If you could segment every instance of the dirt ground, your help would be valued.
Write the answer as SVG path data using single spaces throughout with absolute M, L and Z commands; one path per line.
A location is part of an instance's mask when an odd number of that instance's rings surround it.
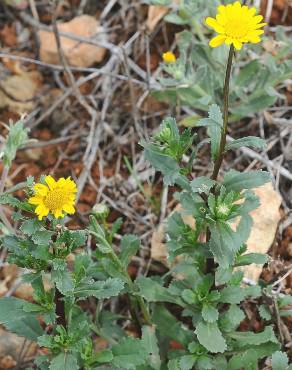
M 138 255 L 133 260 L 130 270 L 132 276 L 143 273 L 161 273 L 166 270 L 162 263 L 151 259 L 151 239 L 154 231 L 176 205 L 172 196 L 175 190 L 164 188 L 160 174 L 155 173 L 144 158 L 139 141 L 151 136 L 166 115 L 174 114 L 183 119 L 185 114 L 179 107 L 175 109 L 156 100 L 151 94 L 151 86 L 158 73 L 162 55 L 175 41 L 175 33 L 182 30 L 182 26 L 174 26 L 159 19 L 153 28 L 149 31 L 149 6 L 137 0 L 82 1 L 74 0 L 61 1 L 57 8 L 51 1 L 0 0 L 0 136 L 5 137 L 9 120 L 16 121 L 22 112 L 27 112 L 26 124 L 30 129 L 31 142 L 19 152 L 10 172 L 7 185 L 11 186 L 24 180 L 28 176 L 39 178 L 41 174 L 52 174 L 56 177 L 70 176 L 77 182 L 79 191 L 76 216 L 71 219 L 69 226 L 75 228 L 86 225 L 89 213 L 94 204 L 104 202 L 111 208 L 110 222 L 122 217 L 124 221 L 122 233 L 130 232 L 139 235 L 143 246 Z M 292 197 L 292 133 L 291 129 L 292 81 L 280 91 L 287 96 L 285 105 L 270 107 L 255 117 L 242 119 L 231 126 L 229 135 L 233 137 L 248 135 L 264 136 L 269 142 L 269 151 L 261 153 L 256 157 L 246 152 L 227 154 L 223 168 L 235 168 L 239 170 L 263 168 L 273 172 L 276 179 L 275 188 L 282 198 L 281 217 L 274 240 L 270 249 L 271 263 L 263 269 L 261 279 L 271 283 L 286 274 L 286 278 L 281 283 L 281 289 L 288 294 L 292 294 L 292 274 L 287 274 L 291 270 L 292 250 L 292 217 L 291 213 Z M 52 52 L 51 46 L 55 41 L 47 28 L 59 22 L 67 22 L 77 17 L 87 15 L 95 18 L 100 28 L 98 43 L 86 44 L 84 49 L 70 62 L 64 58 L 65 51 Z M 282 25 L 292 31 L 292 4 L 290 0 L 262 0 L 261 11 L 267 18 L 271 27 Z M 6 264 L 4 255 L 0 252 L 0 295 L 11 294 L 30 299 L 31 293 L 27 285 L 18 290 L 17 272 Z M 242 329 L 248 328 L 258 331 L 264 326 L 251 302 L 246 308 L 250 319 L 242 324 Z M 206 151 L 202 150 L 193 171 L 195 176 L 209 174 L 211 169 L 210 160 Z M 291 351 L 292 316 L 282 319 L 287 351 Z M 85 18 L 84 23 L 76 26 L 77 40 L 70 40 L 77 50 L 82 42 L 82 28 L 90 29 L 90 21 Z M 14 350 L 2 358 L 0 368 L 6 369 L 14 367 Z M 9 220 L 11 215 L 7 210 L 6 216 Z

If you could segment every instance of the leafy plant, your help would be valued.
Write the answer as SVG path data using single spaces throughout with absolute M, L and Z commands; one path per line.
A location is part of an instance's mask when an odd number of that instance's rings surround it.
M 227 144 L 226 140 L 229 118 L 229 87 L 232 94 L 237 93 L 231 81 L 234 46 L 230 45 L 223 94 L 223 111 L 216 103 L 209 106 L 208 117 L 196 121 L 196 125 L 206 127 L 208 138 L 200 142 L 190 128 L 181 131 L 173 117 L 167 117 L 151 140 L 142 142 L 146 158 L 162 175 L 166 185 L 175 185 L 177 190 L 175 197 L 181 204 L 185 214 L 193 216 L 196 221 L 195 229 L 190 227 L 179 213 L 172 213 L 167 222 L 167 246 L 171 268 L 164 276 L 138 276 L 133 280 L 127 271 L 131 260 L 140 247 L 139 238 L 134 235 L 124 235 L 117 244 L 115 236 L 123 222 L 119 219 L 110 225 L 108 221 L 109 209 L 103 204 L 93 206 L 87 229 L 73 230 L 66 227 L 66 214 L 73 214 L 76 186 L 72 180 L 62 178 L 56 181 L 50 176 L 43 177 L 36 185 L 33 178 L 19 186 L 6 190 L 3 181 L 1 186 L 0 203 L 14 209 L 13 219 L 20 225 L 16 233 L 7 231 L 1 237 L 2 245 L 9 251 L 9 261 L 29 271 L 22 279 L 34 288 L 33 303 L 12 297 L 0 298 L 0 322 L 9 330 L 38 343 L 48 354 L 36 357 L 35 366 L 42 370 L 78 369 L 95 370 L 110 369 L 165 370 L 217 369 L 222 370 L 255 370 L 262 359 L 269 357 L 274 370 L 289 369 L 288 361 L 275 334 L 267 298 L 274 300 L 278 315 L 290 314 L 291 297 L 280 294 L 275 296 L 272 288 L 245 284 L 239 267 L 255 263 L 266 263 L 266 256 L 254 253 L 246 254 L 246 244 L 253 222 L 250 213 L 260 204 L 252 189 L 271 181 L 266 171 L 237 172 L 233 169 L 221 174 L 221 165 L 226 152 L 243 146 L 264 147 L 264 142 L 256 137 L 244 137 Z M 11 128 L 4 150 L 6 174 L 18 148 L 27 141 L 27 132 L 20 123 Z M 259 313 L 263 319 L 264 327 L 260 332 L 242 331 L 241 324 L 246 318 L 242 303 L 249 298 L 259 302 Z M 200 147 L 209 143 L 213 170 L 210 176 L 192 178 L 192 168 Z M 188 72 L 185 68 L 186 53 L 181 52 L 181 60 L 175 62 L 167 71 L 186 82 Z M 115 297 L 128 309 L 118 315 L 107 310 L 107 302 Z M 201 2 L 183 1 L 177 17 L 193 22 L 192 17 L 182 11 L 194 6 L 201 6 Z M 204 109 L 214 97 L 222 77 L 217 73 L 218 84 L 208 85 L 212 94 L 209 99 L 193 99 Z M 109 343 L 107 349 L 95 350 L 94 340 L 96 336 L 103 338 Z M 11 194 L 22 186 L 26 189 L 27 197 L 22 201 Z M 130 322 L 137 337 L 128 335 L 120 322 Z M 191 33 L 184 32 L 183 36 L 184 48 L 191 39 Z M 210 66 L 219 63 L 208 50 Z M 86 248 L 92 239 L 94 248 Z M 88 309 L 84 310 L 84 301 L 89 302 Z M 175 94 L 181 94 L 180 88 L 176 87 Z M 248 80 L 249 71 L 242 80 Z M 201 45 L 201 51 L 208 47 Z M 209 83 L 202 79 L 201 84 Z

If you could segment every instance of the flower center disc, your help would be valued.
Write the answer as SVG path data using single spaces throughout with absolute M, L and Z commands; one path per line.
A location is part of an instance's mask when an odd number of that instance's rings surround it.
M 62 189 L 55 189 L 49 192 L 44 200 L 44 203 L 46 207 L 52 210 L 61 209 L 68 199 L 68 196 L 66 191 Z
M 226 25 L 226 35 L 233 38 L 241 38 L 245 37 L 248 31 L 247 23 L 246 25 L 243 21 L 233 20 L 229 20 L 229 21 Z

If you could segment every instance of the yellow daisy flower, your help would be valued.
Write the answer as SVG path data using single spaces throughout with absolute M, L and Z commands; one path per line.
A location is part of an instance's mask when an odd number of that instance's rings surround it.
M 163 53 L 163 61 L 168 64 L 171 63 L 175 63 L 176 61 L 176 57 L 172 52 L 168 51 L 168 52 Z
M 266 23 L 262 23 L 263 17 L 260 15 L 256 15 L 256 7 L 249 8 L 248 6 L 242 6 L 238 0 L 235 3 L 226 5 L 227 6 L 221 5 L 218 8 L 218 13 L 215 18 L 208 17 L 205 22 L 219 34 L 210 41 L 209 45 L 214 48 L 219 46 L 224 43 L 228 45 L 233 44 L 238 51 L 242 48 L 243 43 L 257 43 L 261 41 L 260 36 L 265 32 L 259 28 L 265 27 Z
M 50 213 L 54 215 L 55 218 L 62 218 L 66 215 L 63 212 L 70 214 L 74 214 L 75 210 L 74 206 L 77 189 L 75 182 L 70 179 L 70 177 L 66 178 L 61 178 L 56 182 L 52 176 L 46 176 L 45 179 L 46 185 L 38 183 L 33 187 L 35 192 L 34 196 L 28 199 L 28 203 L 36 206 L 35 212 L 38 216 L 38 219 L 41 220 Z

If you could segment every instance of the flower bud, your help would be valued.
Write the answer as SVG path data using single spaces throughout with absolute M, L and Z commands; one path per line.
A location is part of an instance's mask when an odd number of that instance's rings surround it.
M 99 219 L 106 219 L 108 216 L 110 211 L 107 205 L 103 203 L 97 203 L 99 204 L 95 204 L 92 209 L 92 214 L 93 214 Z

